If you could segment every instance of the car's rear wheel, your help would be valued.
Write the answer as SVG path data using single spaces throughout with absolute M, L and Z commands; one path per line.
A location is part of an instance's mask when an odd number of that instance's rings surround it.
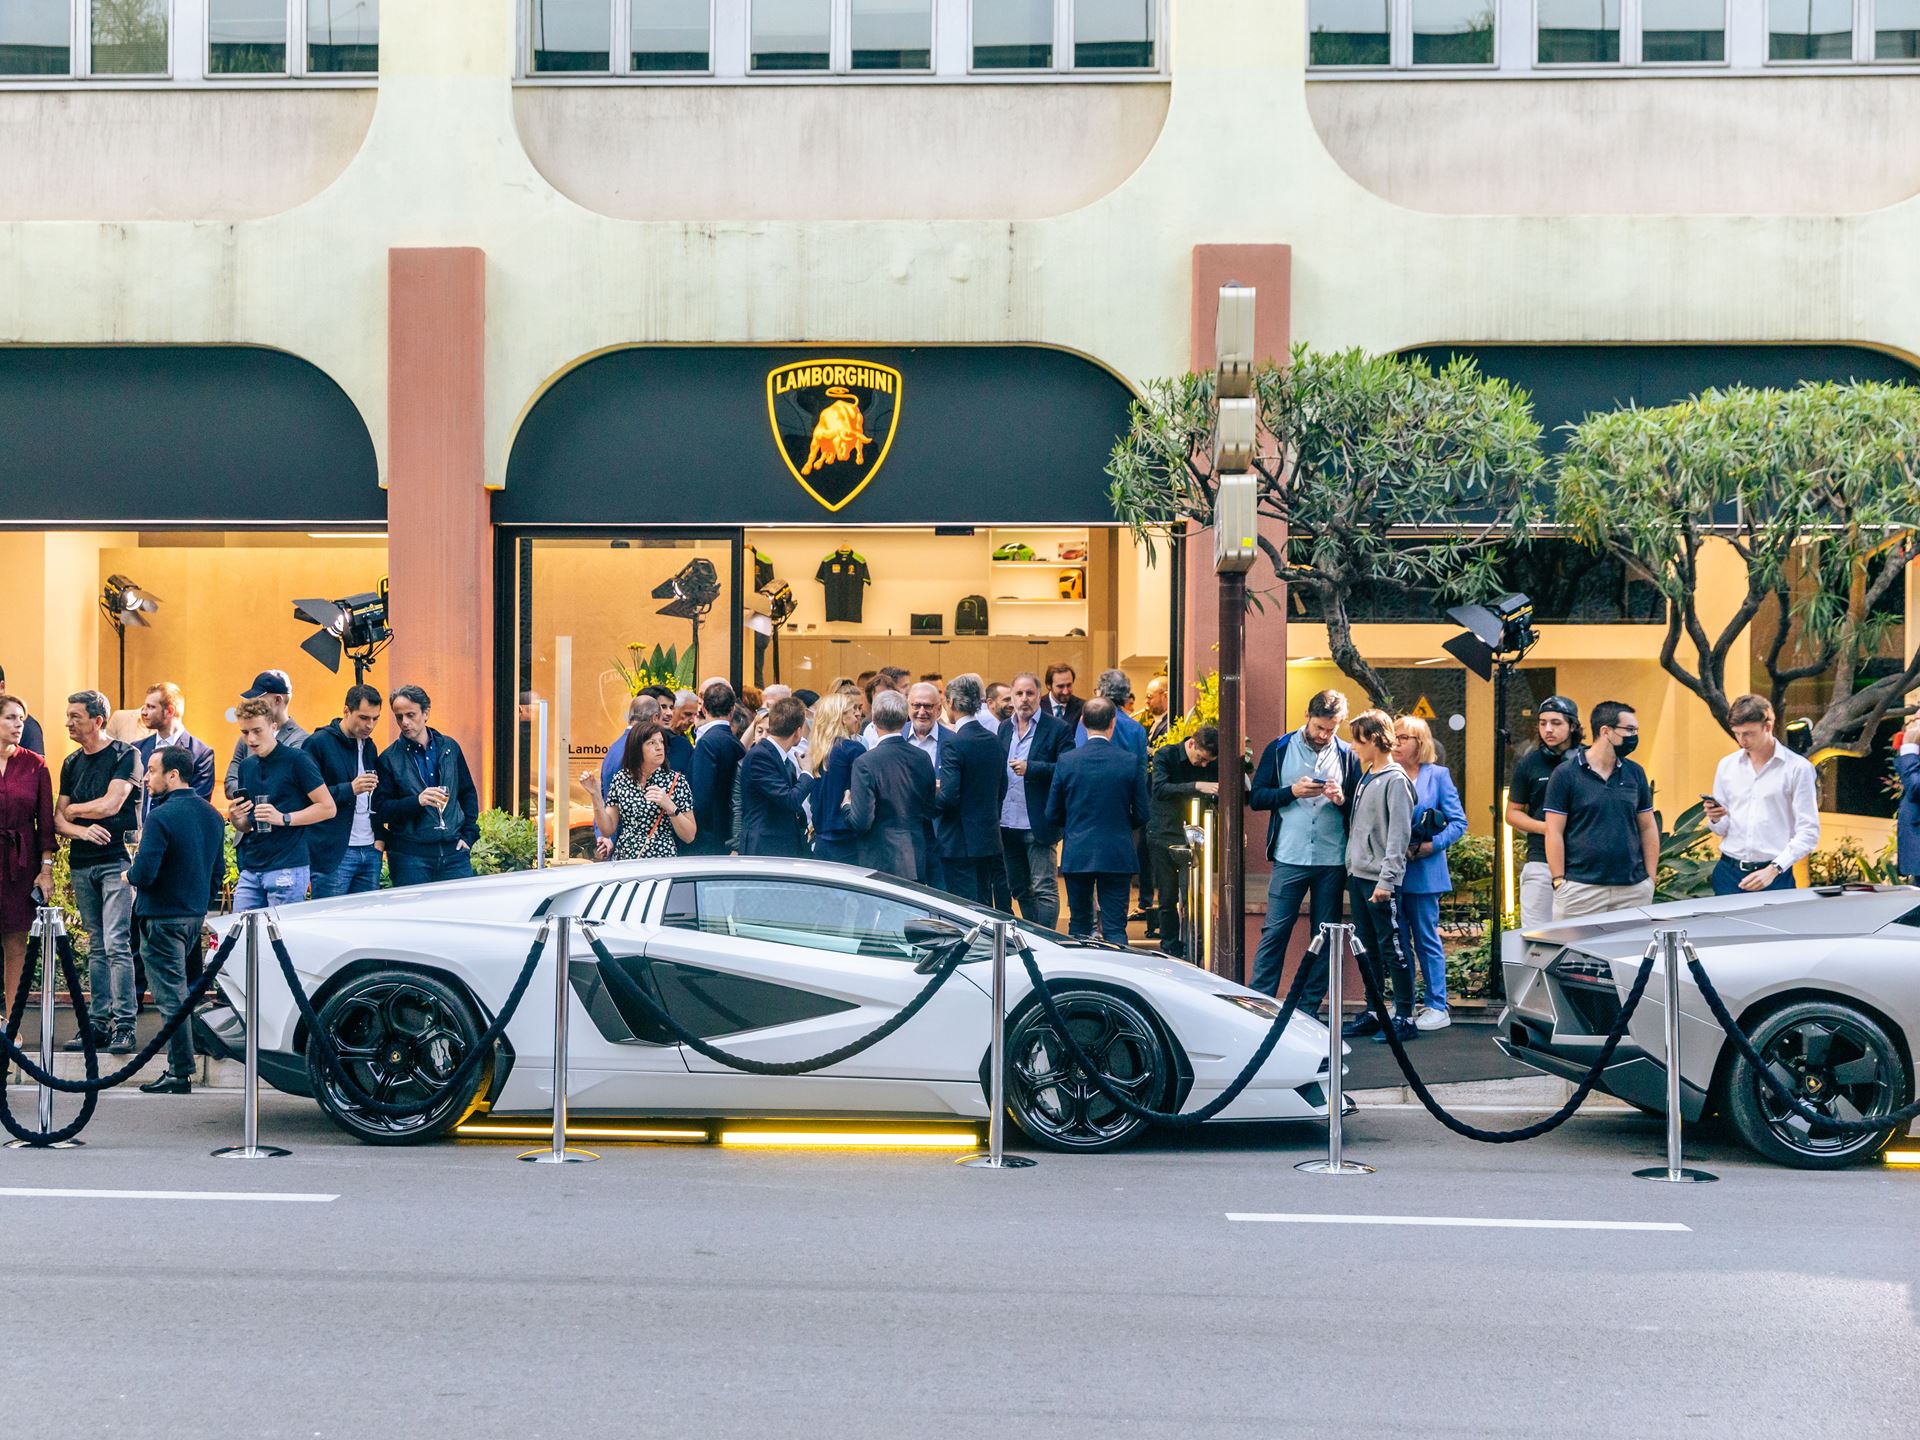
M 1116 1105 L 1070 1057 L 1045 1009 L 1035 1002 L 1017 1018 L 1009 1035 L 1007 1057 L 1007 1103 L 1018 1128 L 1037 1144 L 1061 1152 L 1094 1152 L 1115 1148 L 1136 1138 L 1147 1123 Z M 1078 1045 L 1112 1087 L 1141 1105 L 1161 1104 L 1172 1067 L 1157 1030 L 1142 1005 L 1130 999 L 1105 990 L 1069 988 L 1053 991 L 1054 1003 Z
M 1794 1002 L 1766 1016 L 1752 1032 L 1754 1047 L 1773 1074 L 1814 1110 L 1838 1120 L 1859 1120 L 1900 1107 L 1910 1090 L 1910 1079 L 1898 1048 L 1883 1026 L 1870 1015 L 1841 1001 L 1821 999 Z M 1824 1130 L 1796 1113 L 1765 1086 L 1745 1057 L 1736 1056 L 1728 1078 L 1727 1113 L 1737 1134 L 1750 1148 L 1778 1163 L 1806 1169 L 1837 1169 L 1876 1156 L 1895 1136 L 1894 1128 L 1857 1134 Z
M 485 1031 L 474 1006 L 457 988 L 434 976 L 399 969 L 379 969 L 354 978 L 331 995 L 319 1012 L 320 1026 L 358 1090 L 381 1104 L 402 1105 L 421 1102 L 442 1090 Z M 469 1115 L 490 1077 L 490 1061 L 479 1064 L 470 1080 L 422 1114 L 404 1117 L 382 1116 L 349 1093 L 321 1060 L 316 1042 L 310 1040 L 306 1057 L 315 1095 L 329 1117 L 350 1135 L 371 1144 L 412 1144 L 441 1137 Z

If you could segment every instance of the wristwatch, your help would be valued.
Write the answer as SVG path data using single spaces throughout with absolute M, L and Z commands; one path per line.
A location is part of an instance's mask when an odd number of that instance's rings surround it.
M 1565 882 L 1565 876 L 1551 876 L 1551 888 L 1557 890 L 1563 886 Z

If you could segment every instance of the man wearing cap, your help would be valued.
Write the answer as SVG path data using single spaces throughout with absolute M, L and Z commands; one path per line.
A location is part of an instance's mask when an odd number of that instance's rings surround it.
M 271 670 L 258 673 L 250 688 L 242 693 L 242 700 L 263 699 L 267 702 L 275 728 L 274 744 L 299 749 L 308 737 L 308 732 L 294 721 L 289 714 L 291 691 L 290 680 L 285 671 Z M 240 779 L 240 766 L 251 752 L 243 739 L 236 744 L 224 778 L 224 793 L 229 800 L 237 800 L 244 794 Z
M 1549 783 L 1555 770 L 1572 750 L 1585 739 L 1576 704 L 1567 697 L 1555 694 L 1540 704 L 1535 721 L 1539 744 L 1519 761 L 1511 777 L 1506 817 L 1511 828 L 1526 835 L 1526 858 L 1520 874 L 1518 904 L 1521 930 L 1548 925 L 1552 920 L 1553 889 L 1546 854 L 1545 800 Z

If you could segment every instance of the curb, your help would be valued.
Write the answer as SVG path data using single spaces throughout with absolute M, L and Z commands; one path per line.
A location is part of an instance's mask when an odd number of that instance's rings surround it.
M 1538 1108 L 1544 1112 L 1560 1108 L 1574 1092 L 1575 1085 L 1557 1077 L 1540 1075 L 1438 1084 L 1427 1087 L 1437 1102 L 1444 1106 L 1491 1106 L 1517 1108 Z M 1410 1087 L 1400 1086 L 1346 1091 L 1358 1105 L 1416 1105 L 1420 1103 Z M 1595 1092 L 1582 1104 L 1581 1111 L 1634 1111 L 1626 1102 Z

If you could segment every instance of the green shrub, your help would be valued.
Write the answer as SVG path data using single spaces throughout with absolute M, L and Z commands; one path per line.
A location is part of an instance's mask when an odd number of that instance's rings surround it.
M 482 812 L 478 821 L 480 836 L 472 851 L 472 867 L 476 875 L 488 875 L 533 869 L 536 845 L 535 827 L 532 820 L 495 808 Z

